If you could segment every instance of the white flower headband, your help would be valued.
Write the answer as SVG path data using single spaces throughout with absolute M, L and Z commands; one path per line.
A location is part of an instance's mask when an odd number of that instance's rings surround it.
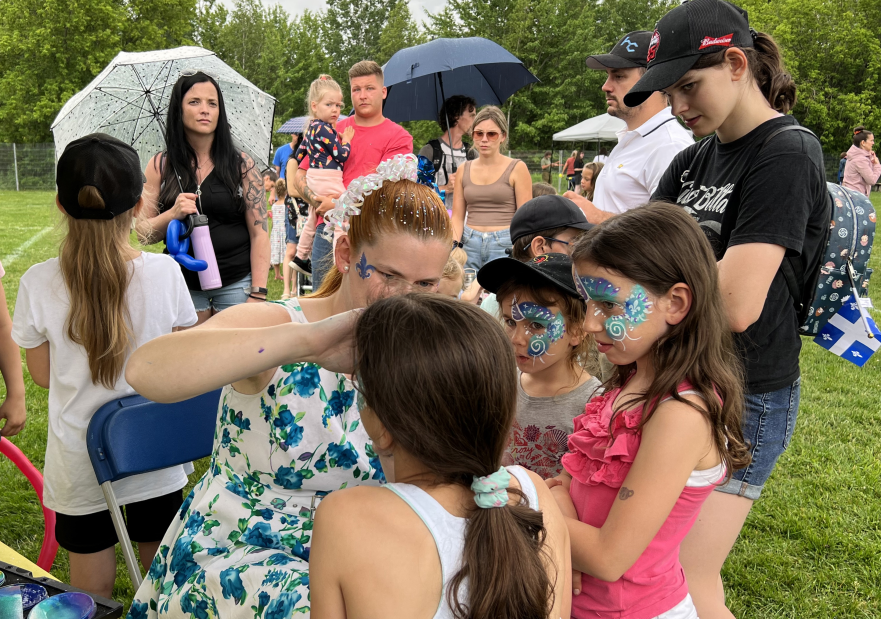
M 330 225 L 325 227 L 324 237 L 328 240 L 333 239 L 333 230 L 338 225 L 343 232 L 348 232 L 350 225 L 349 218 L 354 215 L 360 215 L 364 198 L 380 188 L 386 180 L 397 181 L 406 179 L 417 183 L 418 162 L 416 156 L 410 154 L 402 155 L 398 154 L 391 159 L 384 161 L 378 165 L 375 173 L 360 177 L 352 181 L 345 192 L 334 200 L 336 207 L 325 214 L 324 218 Z

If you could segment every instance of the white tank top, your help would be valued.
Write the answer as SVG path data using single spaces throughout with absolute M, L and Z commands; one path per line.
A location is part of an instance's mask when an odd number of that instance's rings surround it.
M 443 592 L 434 619 L 453 619 L 448 592 L 448 583 L 460 571 L 464 546 L 464 537 L 467 519 L 454 516 L 447 511 L 430 495 L 416 486 L 408 484 L 390 483 L 384 486 L 402 498 L 421 519 L 431 533 L 437 548 L 442 568 Z M 508 472 L 518 480 L 522 491 L 531 508 L 538 511 L 539 507 L 536 489 L 526 470 L 518 466 L 507 466 Z M 467 599 L 467 583 L 463 582 L 458 592 L 460 600 Z

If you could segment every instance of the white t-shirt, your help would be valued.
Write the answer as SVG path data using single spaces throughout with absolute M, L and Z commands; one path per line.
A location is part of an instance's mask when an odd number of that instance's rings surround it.
M 53 258 L 30 268 L 21 278 L 14 314 L 12 338 L 21 348 L 35 348 L 48 341 L 50 354 L 50 386 L 48 400 L 48 435 L 44 471 L 44 502 L 46 507 L 66 515 L 84 515 L 108 509 L 86 450 L 87 427 L 94 412 L 106 402 L 137 393 L 127 384 L 123 372 L 112 390 L 93 384 L 85 349 L 69 340 L 66 334 L 70 301 L 62 278 L 58 258 Z M 173 328 L 194 325 L 197 319 L 193 303 L 178 264 L 169 256 L 142 252 L 141 256 L 130 262 L 134 272 L 126 294 L 135 341 L 132 350 L 157 337 L 171 332 Z M 187 479 L 182 466 L 130 477 L 112 484 L 120 505 L 162 496 L 185 486 Z
M 604 167 L 597 179 L 593 202 L 597 209 L 618 214 L 648 202 L 673 159 L 678 153 L 694 143 L 692 134 L 682 127 L 667 107 L 633 131 L 625 129 L 617 132 L 619 141 L 606 160 Z
M 593 158 L 593 162 L 597 162 L 604 163 L 604 165 L 608 158 L 608 156 L 606 155 L 598 154 Z

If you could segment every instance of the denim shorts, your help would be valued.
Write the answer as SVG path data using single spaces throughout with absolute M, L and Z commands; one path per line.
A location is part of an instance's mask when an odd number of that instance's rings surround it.
M 505 229 L 491 232 L 480 232 L 465 226 L 461 240 L 468 256 L 465 267 L 478 270 L 491 261 L 498 258 L 507 257 L 506 250 L 513 249 L 509 229 Z
M 216 289 L 207 291 L 195 290 L 189 290 L 196 311 L 201 312 L 212 308 L 215 312 L 219 312 L 230 307 L 247 302 L 250 291 L 252 279 L 249 273 L 244 279 L 229 285 Z
M 286 244 L 298 244 L 298 237 L 296 231 L 296 227 L 291 225 L 286 219 L 285 225 L 286 229 Z
M 750 464 L 734 473 L 730 481 L 715 490 L 722 492 L 737 495 L 753 500 L 757 500 L 778 459 L 788 447 L 792 438 L 796 422 L 800 398 L 800 377 L 791 385 L 775 391 L 761 394 L 746 394 L 744 405 L 743 433 L 752 457 Z

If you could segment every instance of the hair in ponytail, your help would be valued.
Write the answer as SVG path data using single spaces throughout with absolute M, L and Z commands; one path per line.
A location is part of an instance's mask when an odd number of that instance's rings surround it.
M 857 126 L 853 131 L 853 146 L 860 147 L 863 142 L 873 135 L 873 132 L 867 129 L 863 126 Z
M 475 476 L 486 476 L 499 469 L 516 410 L 516 367 L 511 346 L 493 318 L 475 306 L 436 294 L 410 294 L 385 298 L 370 305 L 359 318 L 356 333 L 358 387 L 367 403 L 397 444 L 427 467 L 440 483 L 470 487 Z M 521 491 L 511 488 L 507 493 L 520 498 L 520 504 L 482 510 L 472 503 L 466 527 L 461 571 L 451 579 L 447 593 L 452 612 L 457 619 L 545 619 L 553 606 L 554 582 L 548 575 L 544 541 L 546 536 L 542 513 L 529 508 Z M 467 581 L 468 599 L 460 599 L 460 586 Z
M 68 231 L 60 246 L 59 260 L 62 277 L 71 303 L 67 321 L 67 336 L 73 342 L 83 347 L 86 351 L 93 384 L 113 389 L 122 372 L 133 341 L 133 336 L 126 300 L 126 293 L 132 274 L 127 255 L 134 211 L 133 208 L 109 220 L 66 217 Z M 85 186 L 79 191 L 78 202 L 82 208 L 103 210 L 105 204 L 98 190 L 92 186 Z
M 315 119 L 315 113 L 312 107 L 312 103 L 319 103 L 327 92 L 338 92 L 342 97 L 342 90 L 338 83 L 329 75 L 325 74 L 321 74 L 318 78 L 314 80 L 310 85 L 306 100 L 307 114 L 309 120 Z
M 795 105 L 797 98 L 797 87 L 790 74 L 786 71 L 779 47 L 771 36 L 757 31 L 754 35 L 754 48 L 739 48 L 747 57 L 749 69 L 761 91 L 773 109 L 784 114 L 788 113 Z M 723 50 L 718 52 L 704 55 L 694 64 L 693 69 L 703 69 L 718 66 L 724 63 L 727 50 Z

